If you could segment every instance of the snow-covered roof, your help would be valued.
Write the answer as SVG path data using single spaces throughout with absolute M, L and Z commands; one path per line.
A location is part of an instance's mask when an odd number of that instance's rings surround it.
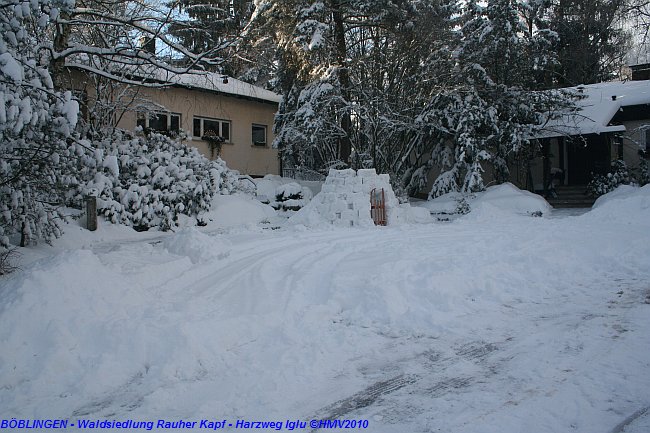
M 535 138 L 547 138 L 561 136 L 595 134 L 625 131 L 625 127 L 621 125 L 610 125 L 611 120 L 620 109 L 627 106 L 650 104 L 650 80 L 641 80 L 643 81 L 611 82 L 585 85 L 564 89 L 576 94 L 584 96 L 584 98 L 577 100 L 576 104 L 579 109 L 576 113 L 571 113 L 550 121 L 545 125 L 544 130 Z
M 136 84 L 146 81 L 143 85 L 148 86 L 168 85 L 196 89 L 200 89 L 245 98 L 274 103 L 280 103 L 282 96 L 265 89 L 219 73 L 199 71 L 192 71 L 184 73 L 178 73 L 150 65 L 141 65 L 133 68 L 120 66 L 116 72 L 111 71 L 108 75 L 125 77 L 127 82 L 132 82 Z M 66 66 L 72 69 L 80 69 L 89 72 L 100 73 L 97 69 L 87 67 L 77 63 L 66 62 Z
M 156 79 L 178 86 L 190 88 L 201 89 L 231 95 L 259 100 L 276 103 L 280 102 L 281 96 L 271 91 L 261 88 L 231 77 L 227 77 L 227 83 L 224 83 L 224 74 L 199 72 L 194 73 L 174 74 L 163 70 L 159 70 L 156 74 Z

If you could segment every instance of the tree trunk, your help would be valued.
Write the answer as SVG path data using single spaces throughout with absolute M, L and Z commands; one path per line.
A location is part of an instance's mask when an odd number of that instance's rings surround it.
M 343 99 L 348 103 L 350 99 L 350 78 L 346 60 L 347 54 L 347 47 L 345 39 L 345 29 L 344 25 L 341 0 L 331 0 L 332 16 L 334 24 L 334 37 L 336 45 L 336 60 L 339 67 L 339 77 Z M 351 142 L 350 138 L 352 125 L 349 107 L 345 107 L 344 111 L 341 118 L 341 128 L 345 135 L 339 139 L 338 152 L 339 159 L 348 165 L 351 153 Z
M 65 68 L 65 58 L 51 59 L 50 64 L 50 73 L 52 77 L 54 86 L 56 90 L 69 90 L 64 87 L 70 84 Z M 53 43 L 54 53 L 63 51 L 67 47 L 70 35 L 70 26 L 68 25 L 57 23 Z M 60 17 L 65 20 L 69 20 L 70 18 L 69 14 L 61 12 Z

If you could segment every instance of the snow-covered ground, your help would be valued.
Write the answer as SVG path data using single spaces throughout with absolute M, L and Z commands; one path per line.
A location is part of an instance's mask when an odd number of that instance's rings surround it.
M 54 247 L 40 246 L 23 253 L 21 271 L 0 279 L 0 419 L 63 418 L 73 420 L 255 420 L 368 419 L 370 432 L 520 433 L 529 432 L 641 433 L 650 430 L 650 186 L 605 200 L 585 215 L 537 219 L 487 205 L 452 222 L 360 229 L 284 227 L 263 223 L 238 227 L 185 228 L 174 234 L 142 233 L 107 225 L 94 234 L 72 226 Z M 264 210 L 242 209 L 264 221 Z

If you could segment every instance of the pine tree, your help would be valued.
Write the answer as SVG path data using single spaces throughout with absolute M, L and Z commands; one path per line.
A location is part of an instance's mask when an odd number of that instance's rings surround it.
M 412 190 L 421 185 L 425 175 L 422 169 L 430 158 L 431 142 L 415 120 L 425 102 L 427 91 L 420 80 L 424 61 L 429 57 L 432 48 L 450 33 L 452 8 L 449 4 L 430 1 L 342 1 L 312 2 L 295 1 L 267 1 L 260 7 L 257 22 L 261 27 L 267 26 L 275 36 L 278 48 L 279 68 L 277 79 L 278 89 L 284 96 L 276 122 L 276 143 L 285 158 L 296 164 L 305 164 L 314 169 L 325 169 L 332 166 L 374 167 L 381 171 L 391 173 L 397 187 Z
M 625 29 L 626 18 L 623 14 L 627 9 L 628 2 L 621 0 L 558 0 L 549 11 L 550 29 L 556 32 L 559 38 L 556 48 L 559 58 L 559 63 L 554 73 L 558 87 L 563 87 L 602 82 L 615 78 L 620 68 L 624 63 L 628 48 L 629 35 Z
M 245 0 L 182 0 L 176 5 L 182 17 L 174 20 L 169 27 L 170 34 L 177 38 L 182 45 L 194 53 L 223 52 L 224 61 L 219 65 L 218 70 L 223 73 L 233 76 L 239 75 L 240 64 L 234 55 L 237 51 L 242 33 L 251 17 L 255 7 L 253 1 Z
M 554 62 L 553 53 L 549 51 L 551 35 L 543 29 L 539 31 L 527 25 L 520 11 L 526 7 L 513 0 L 490 0 L 484 7 L 475 1 L 468 2 L 462 16 L 461 37 L 454 62 L 455 82 L 452 90 L 441 92 L 431 104 L 428 118 L 444 118 L 441 138 L 452 151 L 441 153 L 437 161 L 443 171 L 432 187 L 432 197 L 450 191 L 473 192 L 483 187 L 483 173 L 488 167 L 497 183 L 507 181 L 510 176 L 510 167 L 515 156 L 534 145 L 531 140 L 535 130 L 540 128 L 549 112 L 569 102 L 561 93 L 534 91 L 544 85 L 537 81 Z

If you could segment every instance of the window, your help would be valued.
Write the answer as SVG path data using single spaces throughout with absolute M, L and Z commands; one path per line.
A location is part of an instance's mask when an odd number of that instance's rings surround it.
M 266 141 L 266 134 L 267 128 L 265 125 L 253 124 L 252 127 L 252 139 L 253 145 L 258 146 L 266 146 L 267 142 Z
M 230 131 L 231 127 L 230 121 L 198 117 L 193 117 L 193 136 L 199 138 L 212 135 L 220 137 L 226 142 L 231 142 L 231 135 Z
M 646 158 L 650 158 L 650 125 L 643 125 L 638 129 L 639 133 L 639 139 L 638 144 L 639 150 L 639 154 Z
M 138 113 L 137 126 L 139 126 L 160 132 L 179 132 L 181 121 L 181 115 L 177 113 Z

